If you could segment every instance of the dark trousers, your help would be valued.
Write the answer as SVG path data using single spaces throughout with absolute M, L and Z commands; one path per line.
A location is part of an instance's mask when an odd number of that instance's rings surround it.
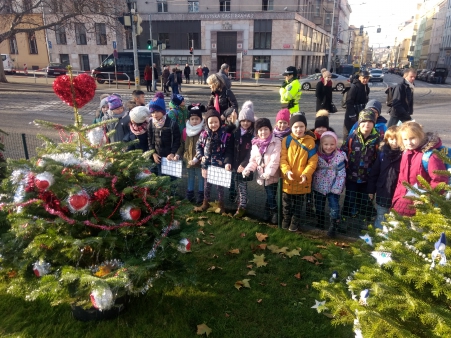
M 305 197 L 305 194 L 288 194 L 284 192 L 282 195 L 282 205 L 283 221 L 287 223 L 291 222 L 292 215 L 299 220 L 301 217 L 302 209 Z
M 152 80 L 146 80 L 147 91 L 150 92 L 152 89 Z
M 390 118 L 387 124 L 387 128 L 388 128 L 394 125 L 396 126 L 399 121 L 401 121 L 403 123 L 411 120 L 411 119 L 410 115 L 408 119 L 404 118 L 401 118 L 390 116 Z
M 187 84 L 189 84 L 190 80 L 190 75 L 185 75 L 185 79 Z
M 357 183 L 346 179 L 346 190 L 344 203 L 343 208 L 343 215 L 348 216 L 355 216 L 359 213 L 365 217 L 371 217 L 376 215 L 376 211 L 372 204 L 372 203 L 368 196 L 367 189 L 367 182 L 361 183 Z
M 171 86 L 172 92 L 172 97 L 173 97 L 178 94 L 179 94 L 179 89 L 178 84 L 174 84 L 176 85 Z
M 323 194 L 313 190 L 315 205 L 315 209 L 318 214 L 324 214 L 326 199 L 329 202 L 330 216 L 331 219 L 338 219 L 340 216 L 340 208 L 339 203 L 340 195 L 335 194 L 331 193 L 324 195 Z
M 266 202 L 270 209 L 275 209 L 277 206 L 276 198 L 277 192 L 278 183 L 274 183 L 269 185 L 264 186 L 266 194 Z

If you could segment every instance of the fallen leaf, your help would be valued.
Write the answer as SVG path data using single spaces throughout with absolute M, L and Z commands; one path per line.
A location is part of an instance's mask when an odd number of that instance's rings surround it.
M 267 234 L 259 233 L 258 232 L 255 234 L 258 240 L 259 241 L 261 242 L 266 240 L 268 236 Z
M 288 285 L 285 283 L 280 283 L 281 286 L 286 287 Z
M 211 257 L 216 258 L 220 257 L 219 256 L 215 254 Z
M 305 256 L 301 258 L 304 260 L 306 260 L 312 263 L 316 263 L 315 262 L 317 259 L 313 256 Z
M 203 221 L 198 221 L 197 223 L 198 225 L 203 227 L 204 225 L 205 227 L 205 222 Z
M 327 249 L 327 246 L 321 245 L 317 245 L 318 248 L 322 248 Z
M 288 249 L 290 248 L 287 247 L 281 247 L 283 248 L 279 248 L 276 253 L 282 254 L 286 254 Z
M 211 234 L 210 235 L 209 234 L 210 238 L 215 238 L 215 236 Z
M 201 216 L 197 218 L 201 220 L 204 219 L 208 219 L 208 217 L 206 216 Z
M 246 235 L 244 232 L 240 234 L 240 237 L 245 237 Z
M 339 243 L 340 242 L 335 242 L 333 243 L 337 246 L 344 247 L 349 247 L 349 245 L 343 242 Z
M 200 243 L 200 239 L 198 238 L 196 238 L 196 241 L 199 245 Z
M 212 266 L 210 267 L 206 270 L 211 271 L 217 269 L 222 270 L 222 268 L 218 266 Z
M 250 269 L 254 268 L 253 267 L 253 265 L 252 264 L 245 266 Z
M 265 250 L 267 246 L 267 244 L 263 244 L 263 243 L 259 245 L 256 247 L 262 250 Z
M 236 283 L 235 281 L 234 287 L 238 290 L 240 290 L 243 286 L 243 282 L 241 281 L 237 281 Z
M 203 208 L 200 206 L 198 207 L 194 207 L 194 212 L 203 212 Z
M 257 267 L 266 266 L 267 264 L 267 262 L 264 262 L 265 256 L 264 254 L 260 255 L 261 256 L 257 255 L 254 254 L 254 259 L 249 262 L 253 262 Z
M 290 258 L 291 258 L 296 255 L 296 256 L 300 256 L 299 250 L 294 249 L 286 253 L 286 256 Z
M 212 331 L 211 327 L 210 329 L 205 323 L 203 324 L 197 325 L 197 335 L 201 335 L 206 334 L 207 338 L 209 335 Z
M 203 235 L 205 235 L 204 231 L 202 230 L 198 230 L 198 234 L 199 233 Z
M 244 279 L 242 280 L 243 286 L 243 287 L 250 288 L 251 288 L 249 283 L 250 279 Z
M 219 208 L 219 204 L 216 200 L 216 202 L 210 203 L 210 207 L 207 210 L 207 212 L 215 212 L 217 208 L 218 209 Z
M 323 257 L 321 253 L 315 253 L 313 256 L 317 258 L 318 260 L 323 259 Z
M 202 242 L 208 245 L 212 245 L 214 243 L 210 242 L 205 241 L 207 240 L 202 240 Z
M 257 303 L 261 303 L 262 301 L 262 299 L 258 299 L 257 302 Z
M 321 263 L 317 261 L 316 263 L 315 261 L 315 265 L 322 265 L 324 263 Z
M 243 220 L 250 221 L 254 221 L 254 220 L 246 216 L 247 217 L 243 217 Z
M 225 317 L 227 317 L 227 318 L 231 316 L 227 313 L 225 313 Z
M 301 279 L 301 275 L 299 271 L 298 273 L 294 275 L 295 278 L 300 279 Z
M 212 225 L 211 221 L 206 222 L 210 225 Z
M 248 272 L 247 275 L 250 275 L 255 276 L 256 274 L 256 272 L 252 270 Z
M 213 211 L 217 214 L 221 214 L 221 210 L 223 210 L 219 207 L 217 208 Z
M 229 250 L 228 253 L 233 254 L 239 254 L 240 252 L 240 250 L 238 249 L 231 249 L 233 250 Z
M 270 245 L 267 247 L 270 251 L 271 250 L 272 253 L 277 253 L 279 249 L 279 247 L 275 245 Z
M 190 217 L 186 218 L 186 221 L 187 223 L 193 220 L 193 217 Z
M 331 318 L 331 319 L 335 317 L 332 315 L 332 314 L 324 312 L 322 312 L 322 314 L 329 318 Z

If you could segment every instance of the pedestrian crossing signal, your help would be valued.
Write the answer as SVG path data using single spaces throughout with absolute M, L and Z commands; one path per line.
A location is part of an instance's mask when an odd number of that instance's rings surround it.
M 153 40 L 149 39 L 147 41 L 147 48 L 148 50 L 152 50 L 152 41 Z
M 193 47 L 190 47 L 190 53 L 192 56 L 193 52 Z

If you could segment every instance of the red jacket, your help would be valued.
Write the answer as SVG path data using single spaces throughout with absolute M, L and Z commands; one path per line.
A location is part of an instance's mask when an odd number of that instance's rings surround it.
M 144 79 L 147 81 L 151 81 L 152 79 L 152 67 L 148 67 L 150 68 L 146 68 L 144 74 Z
M 407 216 L 411 216 L 415 215 L 416 211 L 412 206 L 414 201 L 403 197 L 407 194 L 407 188 L 401 182 L 407 182 L 412 185 L 416 183 L 418 184 L 417 176 L 420 175 L 434 188 L 441 182 L 448 182 L 448 177 L 435 174 L 434 171 L 439 170 L 447 170 L 442 160 L 438 158 L 436 154 L 432 154 L 429 160 L 428 169 L 427 173 L 422 163 L 423 153 L 428 150 L 436 149 L 442 145 L 441 139 L 432 134 L 428 133 L 428 142 L 422 147 L 415 150 L 408 150 L 404 151 L 401 159 L 400 172 L 392 203 L 392 208 L 401 215 Z
M 198 76 L 202 76 L 203 75 L 202 68 L 197 68 L 196 72 Z

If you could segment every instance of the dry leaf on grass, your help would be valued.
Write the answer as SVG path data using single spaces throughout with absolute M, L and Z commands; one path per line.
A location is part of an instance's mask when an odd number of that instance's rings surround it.
M 267 234 L 260 233 L 256 232 L 256 234 L 255 234 L 258 240 L 259 241 L 261 242 L 266 240 L 268 236 Z
M 279 247 L 275 245 L 269 245 L 267 248 L 273 253 L 278 253 Z
M 251 262 L 255 264 L 256 264 L 257 267 L 266 266 L 267 264 L 267 262 L 264 262 L 265 256 L 264 254 L 260 255 L 255 255 L 254 253 L 254 259 L 248 262 Z
M 294 275 L 295 278 L 300 279 L 301 279 L 301 275 L 299 271 L 298 273 Z
M 194 212 L 203 212 L 203 208 L 200 206 L 198 207 L 194 207 Z
M 203 243 L 208 245 L 212 245 L 214 243 L 210 242 L 205 241 L 207 240 L 202 240 Z
M 291 258 L 296 255 L 296 256 L 300 256 L 299 250 L 294 249 L 290 251 L 285 253 L 287 257 Z
M 200 229 L 199 228 L 198 233 L 199 233 L 203 235 L 205 235 L 204 231 Z
M 318 248 L 322 248 L 327 249 L 327 246 L 321 245 L 317 245 Z
M 211 234 L 210 235 L 209 234 L 210 238 L 215 238 L 215 235 Z
M 207 221 L 208 224 L 211 225 L 212 225 L 211 221 Z
M 314 265 L 321 265 L 324 264 L 318 261 L 314 263 L 316 264 Z
M 222 268 L 218 266 L 212 266 L 206 269 L 209 271 L 213 271 L 212 270 L 218 269 L 222 270 Z
M 261 244 L 256 247 L 262 250 L 265 250 L 267 246 L 267 244 Z
M 201 335 L 206 334 L 207 338 L 209 335 L 212 331 L 211 327 L 210 329 L 205 323 L 203 324 L 197 325 L 197 335 Z
M 196 241 L 199 245 L 200 243 L 201 242 L 199 238 L 196 238 Z
M 261 303 L 262 301 L 262 299 L 258 299 L 257 302 L 257 303 Z
M 186 218 L 186 221 L 187 223 L 193 220 L 193 217 L 190 217 Z
M 283 248 L 279 248 L 276 253 L 282 254 L 286 254 L 289 248 L 287 247 L 281 247 Z
M 288 285 L 285 283 L 280 283 L 281 286 L 286 287 Z
M 253 267 L 253 265 L 252 264 L 245 266 L 250 269 L 254 268 Z
M 313 256 L 317 258 L 318 260 L 323 259 L 323 257 L 321 253 L 315 253 Z
M 301 258 L 304 260 L 306 260 L 312 263 L 314 263 L 318 260 L 313 256 L 305 256 Z
M 216 258 L 220 257 L 219 256 L 215 254 L 211 257 Z
M 229 250 L 228 253 L 233 254 L 239 254 L 240 252 L 240 250 L 238 249 L 231 249 L 233 250 Z
M 202 216 L 198 217 L 198 219 L 203 220 L 204 219 L 208 219 L 208 217 L 206 216 Z
M 240 237 L 245 237 L 246 235 L 244 232 L 240 234 Z
M 256 272 L 252 270 L 248 272 L 247 275 L 250 275 L 255 276 L 256 274 Z
M 203 221 L 198 221 L 197 223 L 198 225 L 203 227 L 204 225 L 205 227 L 205 222 Z
M 349 247 L 349 244 L 343 242 L 339 243 L 341 242 L 334 242 L 335 245 L 341 247 Z
M 250 279 L 244 279 L 241 281 L 237 281 L 234 285 L 237 290 L 239 290 L 243 287 L 250 288 L 250 284 L 249 283 Z

